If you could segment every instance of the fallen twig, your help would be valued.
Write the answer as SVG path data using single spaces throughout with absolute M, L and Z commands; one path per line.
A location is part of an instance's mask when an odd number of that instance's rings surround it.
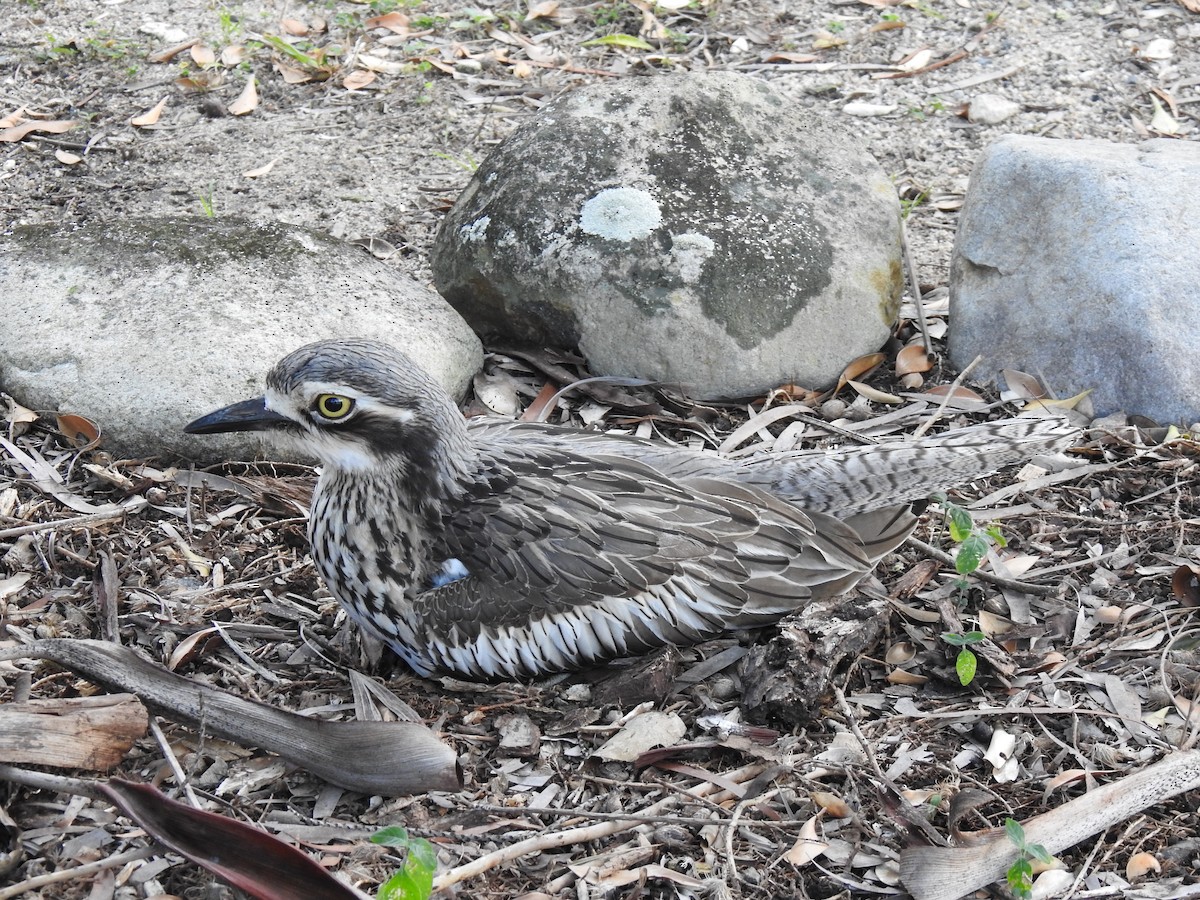
M 1200 750 L 1173 754 L 1138 772 L 1107 784 L 1024 823 L 1025 840 L 1030 844 L 1040 844 L 1051 854 L 1059 852 L 1166 799 L 1200 787 Z M 900 860 L 901 880 L 917 900 L 955 900 L 1002 878 L 1022 852 L 1000 830 L 995 838 L 970 848 L 914 847 L 903 851 Z

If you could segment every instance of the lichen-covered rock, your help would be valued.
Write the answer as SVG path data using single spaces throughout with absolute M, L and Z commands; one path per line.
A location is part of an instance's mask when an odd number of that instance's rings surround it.
M 901 291 L 898 202 L 889 180 L 868 153 L 840 126 L 792 105 L 761 80 L 736 75 L 684 75 L 595 84 L 555 100 L 515 132 L 484 162 L 443 223 L 434 246 L 432 263 L 437 288 L 481 334 L 528 345 L 579 346 L 596 372 L 647 377 L 678 384 L 699 397 L 747 395 L 790 381 L 818 387 L 834 379 L 848 360 L 879 348 L 894 321 Z
M 352 246 L 321 233 L 290 225 L 252 223 L 236 219 L 171 218 L 92 223 L 80 228 L 22 227 L 0 241 L 0 387 L 31 408 L 82 414 L 102 426 L 106 446 L 121 454 L 195 459 L 250 458 L 266 449 L 254 433 L 199 437 L 183 435 L 182 426 L 193 418 L 262 390 L 263 375 L 275 361 L 298 346 L 318 339 L 363 336 L 389 341 L 412 355 L 450 390 L 461 396 L 481 361 L 480 343 L 458 314 L 430 289 L 392 270 Z
M 1006 367 L 1036 374 L 1056 396 L 1067 397 L 1088 389 L 1096 412 L 1102 416 L 1120 410 L 1189 425 L 1200 419 L 1200 353 L 1200 318 L 1196 316 L 1200 261 L 1200 144 L 1163 138 L 1129 146 L 1096 140 L 1066 140 L 1008 135 L 989 146 L 974 168 L 959 226 L 950 273 L 951 326 L 949 344 L 951 362 L 960 369 L 982 355 L 975 377 L 994 378 Z

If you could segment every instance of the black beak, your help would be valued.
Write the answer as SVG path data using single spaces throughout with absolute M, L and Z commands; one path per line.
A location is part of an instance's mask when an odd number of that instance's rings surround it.
M 266 430 L 290 423 L 290 420 L 266 408 L 264 398 L 259 397 L 230 405 L 203 416 L 191 422 L 184 427 L 185 432 L 191 434 L 202 434 Z

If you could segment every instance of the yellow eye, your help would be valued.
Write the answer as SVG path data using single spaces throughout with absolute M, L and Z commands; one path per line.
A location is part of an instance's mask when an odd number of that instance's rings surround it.
M 354 400 L 346 396 L 326 393 L 317 396 L 313 407 L 317 414 L 326 420 L 335 421 L 346 418 L 354 408 Z

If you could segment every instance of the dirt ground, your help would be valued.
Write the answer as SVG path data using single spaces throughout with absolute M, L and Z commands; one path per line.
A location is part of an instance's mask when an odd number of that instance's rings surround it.
M 367 715 L 372 703 L 350 688 L 349 671 L 362 670 L 446 736 L 465 769 L 465 790 L 397 800 L 343 792 L 263 754 L 162 721 L 162 735 L 140 739 L 112 774 L 178 789 L 169 757 L 191 778 L 194 802 L 231 818 L 262 824 L 370 894 L 400 863 L 364 836 L 395 823 L 434 841 L 444 873 L 529 839 L 545 843 L 459 883 L 459 897 L 777 898 L 900 893 L 896 856 L 919 828 L 898 811 L 902 795 L 941 836 L 1030 818 L 1196 739 L 1195 567 L 1200 565 L 1199 447 L 1190 437 L 1109 429 L 1082 440 L 1069 475 L 1047 475 L 1011 492 L 1012 472 L 971 488 L 970 497 L 992 494 L 982 519 L 999 521 L 1030 593 L 976 580 L 964 595 L 949 568 L 908 547 L 880 569 L 881 593 L 892 595 L 875 644 L 838 674 L 836 696 L 805 726 L 739 722 L 738 640 L 684 651 L 657 707 L 684 723 L 686 748 L 638 766 L 591 755 L 625 727 L 632 706 L 579 677 L 483 688 L 415 677 L 363 646 L 318 581 L 305 552 L 303 507 L 312 472 L 297 466 L 226 470 L 238 492 L 192 492 L 159 462 L 118 460 L 72 447 L 48 415 L 30 424 L 6 404 L 4 434 L 57 470 L 69 494 L 95 504 L 143 496 L 146 510 L 121 522 L 87 523 L 42 489 L 9 449 L 0 454 L 0 634 L 8 640 L 103 635 L 103 585 L 117 598 L 113 636 L 190 677 L 287 708 L 328 716 Z M 1193 0 L 1149 2 L 735 2 L 656 6 L 617 0 L 582 6 L 420 3 L 2 0 L 0 13 L 0 191 L 2 226 L 165 214 L 236 216 L 298 223 L 365 240 L 392 264 L 428 281 L 427 253 L 440 217 L 492 146 L 557 93 L 600 79 L 712 68 L 750 73 L 859 134 L 897 184 L 937 335 L 958 205 L 979 150 L 1003 132 L 1132 142 L 1157 133 L 1194 141 L 1200 98 L 1200 15 Z M 0 897 L 235 897 L 195 864 L 160 849 L 106 801 L 12 785 L 1 788 Z M 1130 896 L 1136 882 L 1159 898 L 1194 894 L 1200 847 L 1196 789 L 1124 820 L 1058 855 L 1085 896 Z M 96 692 L 86 681 L 45 665 L 31 679 L 0 668 L 0 697 L 66 698 Z M 964 688 L 943 633 L 986 632 L 977 678 Z M 962 115 L 981 93 L 1000 94 L 1019 108 L 1000 125 L 976 124 Z M 983 754 L 997 733 L 1015 736 L 1016 780 L 1002 781 Z M 489 372 L 505 372 L 535 392 L 548 375 L 537 362 L 492 358 Z M 526 716 L 541 746 L 504 747 L 513 712 Z M 739 413 L 723 411 L 702 424 L 719 438 L 739 424 Z M 618 815 L 642 816 L 607 834 L 572 832 Z M 946 550 L 952 543 L 935 515 L 919 535 Z M 930 577 L 902 600 L 896 586 L 914 571 Z M 911 430 L 923 415 L 916 409 L 889 427 Z M 14 134 L 29 123 L 76 123 Z M 894 388 L 890 364 L 872 382 Z M 1159 866 L 1137 876 L 1139 853 Z

